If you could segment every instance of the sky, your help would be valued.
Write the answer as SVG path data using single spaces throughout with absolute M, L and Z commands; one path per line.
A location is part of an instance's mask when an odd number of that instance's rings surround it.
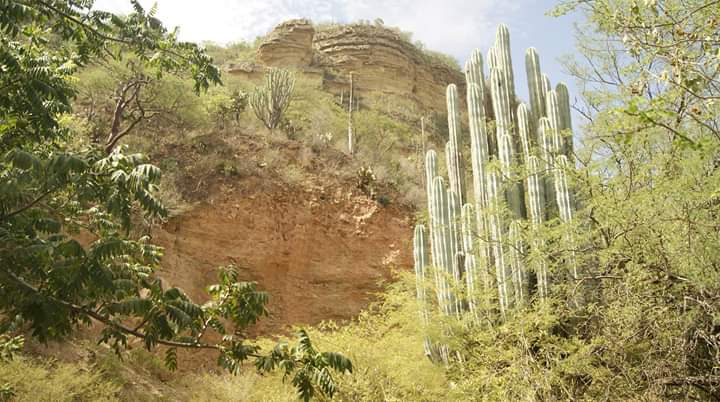
M 545 15 L 557 2 L 550 0 L 203 0 L 139 0 L 146 9 L 157 3 L 158 9 L 157 16 L 167 27 L 180 27 L 180 39 L 194 42 L 211 41 L 222 45 L 241 40 L 252 41 L 257 37 L 265 34 L 282 21 L 293 18 L 307 18 L 317 22 L 352 22 L 360 19 L 373 20 L 380 17 L 387 26 L 394 26 L 413 33 L 413 39 L 422 41 L 427 48 L 453 55 L 462 65 L 474 48 L 480 48 L 484 55 L 494 40 L 496 26 L 501 23 L 508 25 L 511 33 L 512 55 L 518 94 L 524 100 L 528 100 L 524 63 L 524 52 L 527 47 L 534 46 L 539 52 L 543 71 L 548 74 L 553 84 L 562 81 L 569 85 L 572 104 L 576 94 L 574 82 L 564 71 L 558 59 L 574 52 L 573 25 L 580 19 L 576 16 L 550 17 Z M 94 8 L 121 13 L 131 12 L 130 0 L 96 0 Z

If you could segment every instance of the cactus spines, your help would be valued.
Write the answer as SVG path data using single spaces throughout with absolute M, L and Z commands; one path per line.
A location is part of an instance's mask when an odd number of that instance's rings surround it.
M 448 152 L 448 173 L 450 180 L 450 187 L 452 191 L 456 192 L 461 204 L 466 200 L 464 177 L 464 170 L 463 161 L 460 149 L 460 142 L 461 130 L 459 102 L 456 84 L 449 84 L 446 93 L 448 116 L 448 127 L 449 131 Z
M 531 47 L 526 50 L 525 57 L 525 62 L 528 85 L 532 118 L 532 122 L 537 122 L 542 117 L 546 117 L 546 104 L 545 97 L 547 92 L 541 70 L 539 56 L 535 48 Z
M 511 99 L 514 98 L 515 93 L 514 82 L 514 76 L 512 66 L 511 52 L 509 28 L 504 24 L 500 24 L 497 29 L 495 47 L 497 62 L 497 68 L 501 70 L 507 83 L 509 95 Z

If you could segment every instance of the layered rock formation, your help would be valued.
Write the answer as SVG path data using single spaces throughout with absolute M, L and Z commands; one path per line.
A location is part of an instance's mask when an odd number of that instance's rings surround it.
M 304 19 L 287 21 L 279 25 L 267 36 L 257 52 L 257 61 L 263 65 L 267 66 L 288 67 L 307 67 L 312 63 L 313 57 L 313 50 L 312 46 L 315 30 L 310 21 Z
M 414 99 L 424 108 L 442 110 L 446 107 L 443 96 L 447 84 L 454 83 L 464 87 L 464 78 L 460 71 L 451 68 L 445 64 L 428 56 L 411 44 L 401 38 L 397 32 L 383 27 L 364 25 L 349 25 L 316 34 L 313 43 L 315 49 L 322 56 L 315 58 L 319 65 L 339 72 L 344 75 L 354 72 L 356 86 L 361 93 L 365 90 L 386 92 Z M 343 81 L 327 83 L 328 87 L 335 92 L 346 88 Z
M 436 58 L 430 57 L 401 37 L 397 31 L 380 26 L 355 24 L 335 26 L 316 32 L 309 20 L 291 20 L 278 25 L 260 46 L 257 53 L 257 61 L 260 65 L 247 72 L 247 68 L 231 70 L 237 74 L 256 74 L 263 66 L 288 67 L 315 74 L 321 71 L 323 88 L 337 94 L 348 89 L 348 75 L 353 72 L 355 87 L 360 97 L 371 91 L 397 95 L 415 101 L 420 109 L 427 111 L 443 111 L 445 107 L 444 95 L 446 86 L 451 83 L 457 84 L 462 92 L 464 85 L 464 77 L 460 70 L 451 67 Z

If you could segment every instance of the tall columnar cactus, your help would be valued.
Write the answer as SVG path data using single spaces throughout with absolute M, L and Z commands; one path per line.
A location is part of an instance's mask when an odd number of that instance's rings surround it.
M 474 249 L 476 239 L 478 234 L 476 223 L 476 217 L 473 205 L 468 203 L 463 206 L 461 213 L 461 217 L 462 223 L 461 227 L 462 233 L 466 285 L 467 287 L 468 309 L 476 320 L 479 315 L 477 297 L 477 285 L 478 281 L 484 284 L 488 283 L 485 270 L 479 271 Z
M 557 143 L 558 137 L 553 129 L 549 119 L 547 118 L 541 118 L 539 121 L 539 130 L 541 142 L 540 149 L 540 156 L 542 163 L 541 171 L 544 173 L 542 179 L 545 192 L 546 217 L 553 217 L 557 216 L 557 207 L 554 201 L 556 197 L 556 192 L 554 182 L 554 177 L 552 173 L 555 165 L 555 157 L 559 148 Z
M 541 70 L 539 56 L 535 48 L 532 47 L 527 49 L 525 56 L 525 61 L 530 101 L 532 116 L 531 122 L 536 122 L 542 117 L 546 117 L 546 96 L 547 90 Z M 534 141 L 539 142 L 537 136 Z
M 543 92 L 544 92 L 546 96 L 548 92 L 552 90 L 552 87 L 551 82 L 549 78 L 546 74 L 542 74 L 543 80 Z M 547 110 L 546 113 L 547 115 Z
M 497 131 L 498 143 L 499 148 L 499 137 L 503 134 L 511 134 L 513 122 L 511 109 L 512 105 L 508 84 L 505 80 L 505 76 L 499 68 L 495 68 L 491 70 L 490 78 L 492 103 L 495 116 L 495 123 Z
M 571 122 L 569 102 L 569 97 L 567 93 L 567 88 L 563 83 L 559 83 L 556 90 L 549 91 L 547 95 L 547 103 L 546 107 L 548 112 L 548 117 L 555 136 L 557 136 L 555 144 L 558 154 L 564 154 L 570 158 L 573 150 L 573 140 L 571 130 Z
M 479 266 L 483 273 L 482 278 L 483 289 L 487 292 L 491 285 L 490 278 L 487 274 L 492 258 L 491 244 L 487 241 L 489 236 L 487 219 L 484 212 L 488 206 L 486 183 L 486 176 L 490 155 L 487 128 L 485 120 L 484 82 L 473 77 L 482 77 L 482 55 L 477 49 L 466 67 L 466 76 L 468 81 L 467 96 L 470 136 L 471 163 L 473 182 L 473 190 L 475 205 L 475 217 L 479 244 L 476 261 L 474 255 L 472 264 Z
M 448 160 L 447 164 L 451 190 L 455 192 L 459 198 L 461 205 L 466 198 L 464 168 L 460 145 L 461 130 L 460 113 L 460 108 L 456 84 L 452 84 L 447 87 L 446 97 L 447 101 L 449 138 L 447 153 Z
M 568 186 L 567 171 L 572 166 L 568 160 L 572 147 L 568 89 L 561 83 L 553 90 L 547 76 L 541 72 L 538 52 L 532 48 L 527 50 L 525 59 L 530 96 L 529 105 L 516 102 L 508 28 L 503 25 L 498 28 L 495 45 L 488 50 L 486 62 L 489 68 L 489 79 L 484 75 L 482 53 L 475 50 L 465 66 L 473 191 L 471 197 L 466 195 L 460 124 L 460 106 L 456 85 L 449 85 L 446 92 L 448 112 L 449 139 L 445 151 L 450 186 L 446 188 L 445 179 L 439 176 L 435 151 L 428 151 L 426 158 L 426 175 L 433 271 L 438 304 L 441 314 L 462 316 L 463 309 L 469 310 L 469 317 L 476 322 L 494 309 L 483 310 L 492 298 L 478 299 L 480 283 L 486 296 L 495 288 L 502 318 L 510 313 L 512 307 L 528 303 L 532 298 L 529 287 L 533 271 L 537 280 L 537 293 L 541 299 L 549 295 L 548 258 L 527 258 L 547 248 L 541 230 L 548 220 L 557 217 L 568 224 L 573 219 L 572 195 Z M 573 268 L 573 276 L 577 277 L 574 257 L 567 261 Z M 572 234 L 567 234 L 568 241 L 573 242 Z M 486 85 L 491 97 L 486 99 Z M 489 116 L 495 123 L 486 124 Z
M 502 202 L 500 198 L 500 186 L 497 172 L 493 171 L 489 171 L 487 175 L 488 220 L 490 239 L 491 244 L 492 242 L 496 274 L 496 281 L 498 289 L 498 295 L 500 312 L 504 316 L 509 306 L 508 286 L 510 277 L 508 268 L 505 262 L 505 249 L 503 231 L 503 222 L 501 210 Z
M 431 231 L 433 246 L 433 262 L 436 272 L 436 285 L 438 302 L 441 312 L 447 316 L 454 312 L 454 297 L 451 290 L 450 281 L 452 274 L 454 254 L 452 250 L 452 235 L 449 230 L 449 211 L 448 194 L 443 177 L 434 177 L 432 188 L 433 195 L 432 200 L 433 204 L 432 209 L 433 218 L 431 218 L 432 226 Z
M 433 179 L 438 176 L 437 161 L 436 151 L 430 150 L 426 152 L 425 165 L 425 172 L 426 178 L 425 177 L 428 211 L 428 221 L 431 234 L 430 235 L 431 252 L 433 257 L 433 266 L 437 267 L 436 260 L 435 242 L 432 240 L 435 228 L 435 222 L 436 216 L 433 209 L 435 204 L 433 200 Z M 433 271 L 435 278 L 435 283 L 438 284 L 437 271 Z
M 528 218 L 530 221 L 532 230 L 537 234 L 539 228 L 545 220 L 545 206 L 546 202 L 545 195 L 544 180 L 541 174 L 540 163 L 535 153 L 536 148 L 531 142 L 532 132 L 529 121 L 530 115 L 525 104 L 519 104 L 517 113 L 518 117 L 519 132 L 523 149 L 526 179 L 525 186 L 527 191 L 526 196 Z M 538 291 L 540 297 L 545 298 L 547 294 L 547 266 L 546 261 L 542 258 L 537 258 L 533 260 L 533 270 L 536 274 Z M 532 244 L 533 248 L 544 249 L 544 243 L 539 239 L 535 239 Z
M 510 268 L 513 287 L 513 305 L 518 306 L 523 305 L 527 296 L 528 290 L 527 275 L 525 271 L 523 258 L 525 253 L 521 232 L 521 225 L 519 220 L 515 220 L 510 223 L 508 233 L 508 256 Z
M 483 59 L 481 51 L 479 49 L 475 49 L 471 54 L 471 56 L 466 63 L 465 68 L 466 85 L 474 84 L 478 85 L 481 89 L 485 86 L 484 82 L 483 67 Z
M 468 107 L 470 135 L 471 163 L 473 179 L 473 190 L 475 202 L 482 206 L 486 206 L 485 193 L 485 173 L 489 159 L 488 138 L 483 104 L 484 100 L 483 89 L 478 84 L 469 84 L 467 101 Z
M 527 170 L 527 192 L 529 216 L 534 235 L 537 236 L 539 230 L 545 219 L 545 194 L 542 176 L 541 177 L 540 163 L 538 159 L 535 155 L 530 155 L 527 160 L 526 164 Z M 533 260 L 534 269 L 537 279 L 537 287 L 540 298 L 543 299 L 547 297 L 548 293 L 547 263 L 544 257 L 538 256 Z M 540 238 L 536 237 L 532 244 L 533 248 L 543 250 L 545 245 L 544 241 Z
M 568 158 L 564 155 L 559 155 L 556 159 L 555 180 L 555 184 L 557 196 L 557 203 L 561 220 L 566 223 L 571 223 L 573 219 L 573 213 L 570 192 L 568 184 L 566 171 L 569 167 Z M 574 251 L 571 251 L 571 256 L 568 262 L 572 270 L 573 278 L 577 279 L 578 275 Z M 570 249 L 574 250 L 574 239 L 571 232 L 566 234 Z
M 523 163 L 526 163 L 531 154 L 531 150 L 535 147 L 535 143 L 532 137 L 532 132 L 531 121 L 527 107 L 523 102 L 518 107 L 517 111 L 518 123 L 518 130 L 521 147 L 521 152 L 523 159 Z
M 569 93 L 566 85 L 562 82 L 557 84 L 555 90 L 557 97 L 560 119 L 560 129 L 564 138 L 564 146 L 562 153 L 569 157 L 572 155 L 573 149 L 571 114 L 569 99 Z
M 496 40 L 495 47 L 497 62 L 497 68 L 502 72 L 504 80 L 508 86 L 508 92 L 511 99 L 513 99 L 515 95 L 514 78 L 511 55 L 510 38 L 509 28 L 504 24 L 500 24 L 497 29 L 496 34 Z
M 570 200 L 569 189 L 567 181 L 567 177 L 565 172 L 568 167 L 568 158 L 564 155 L 560 155 L 556 157 L 556 163 L 557 167 L 555 170 L 555 183 L 557 195 L 557 202 L 561 220 L 564 222 L 572 222 L 572 212 Z
M 425 275 L 426 268 L 428 265 L 429 256 L 428 243 L 425 234 L 425 227 L 422 225 L 416 225 L 415 229 L 413 245 L 414 264 L 416 279 L 416 296 L 418 304 L 421 323 L 423 326 L 427 326 L 429 322 L 428 299 L 425 290 L 425 284 L 426 280 Z M 427 335 L 424 340 L 424 351 L 427 356 L 432 356 L 432 344 Z
M 487 61 L 489 70 L 491 71 L 497 67 L 497 55 L 496 50 L 493 46 L 488 49 L 487 57 Z
M 516 141 L 513 140 L 513 113 L 511 109 L 511 102 L 508 84 L 505 80 L 504 76 L 498 68 L 491 72 L 491 91 L 493 107 L 495 111 L 496 121 L 496 133 L 498 148 L 498 156 L 502 167 L 503 180 L 512 182 L 507 188 L 506 196 L 509 206 L 515 217 L 520 218 L 525 217 L 524 206 L 522 200 L 522 185 L 514 180 L 513 166 L 515 162 L 515 158 Z
M 447 226 L 449 241 L 449 250 L 450 264 L 448 272 L 451 276 L 450 286 L 453 290 L 451 294 L 455 295 L 455 290 L 460 287 L 464 267 L 462 247 L 461 225 L 461 208 L 460 199 L 454 191 L 448 189 L 447 194 L 447 203 L 448 207 L 447 218 Z M 462 300 L 454 296 L 453 307 L 456 315 L 460 315 L 462 311 Z

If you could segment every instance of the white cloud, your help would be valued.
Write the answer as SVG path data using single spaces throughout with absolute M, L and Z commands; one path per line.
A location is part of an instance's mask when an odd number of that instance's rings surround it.
M 195 41 L 209 40 L 220 43 L 226 43 L 242 39 L 251 41 L 256 37 L 264 34 L 284 20 L 303 17 L 318 21 L 348 22 L 363 19 L 373 20 L 378 17 L 383 19 L 386 25 L 398 27 L 403 30 L 413 32 L 414 38 L 423 42 L 431 49 L 450 54 L 461 60 L 466 58 L 473 47 L 487 48 L 494 39 L 494 30 L 497 24 L 510 16 L 518 7 L 516 2 L 499 0 L 384 0 L 205 0 L 199 5 L 196 0 L 158 0 L 158 17 L 169 26 L 180 26 L 181 39 Z M 128 12 L 130 8 L 128 0 L 98 0 L 94 7 L 119 12 Z M 157 0 L 140 0 L 144 6 L 149 7 Z

